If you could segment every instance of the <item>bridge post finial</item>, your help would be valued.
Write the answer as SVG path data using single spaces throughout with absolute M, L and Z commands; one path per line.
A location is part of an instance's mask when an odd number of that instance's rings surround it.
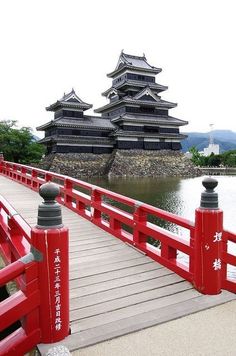
M 200 207 L 195 210 L 195 231 L 193 244 L 194 250 L 193 282 L 197 290 L 204 294 L 219 294 L 221 291 L 221 287 L 222 275 L 224 267 L 222 264 L 221 255 L 222 248 L 223 220 L 223 213 L 218 206 L 218 195 L 213 189 L 218 185 L 218 181 L 210 177 L 203 179 L 202 183 L 205 188 L 205 191 L 201 193 Z
M 44 184 L 40 187 L 39 192 L 40 196 L 45 200 L 39 205 L 38 210 L 38 217 L 37 228 L 42 229 L 55 228 L 59 228 L 63 227 L 62 220 L 61 210 L 61 206 L 55 201 L 56 197 L 59 195 L 60 191 L 59 187 L 55 184 L 50 182 Z
M 218 192 L 217 194 L 214 190 L 217 186 L 218 185 L 218 181 L 215 179 L 211 177 L 208 177 L 203 179 L 202 183 L 203 187 L 204 185 L 205 191 L 201 193 L 201 195 L 200 208 L 205 209 L 218 209 Z
M 40 293 L 40 300 L 41 302 L 39 310 L 41 337 L 41 343 L 52 343 L 60 341 L 69 335 L 69 266 L 68 243 L 68 230 L 62 223 L 61 206 L 55 200 L 61 191 L 58 186 L 50 182 L 41 185 L 39 193 L 44 200 L 39 206 L 38 211 L 38 218 L 36 227 L 32 229 L 31 238 L 33 247 L 37 249 L 42 254 L 42 260 L 38 262 Z

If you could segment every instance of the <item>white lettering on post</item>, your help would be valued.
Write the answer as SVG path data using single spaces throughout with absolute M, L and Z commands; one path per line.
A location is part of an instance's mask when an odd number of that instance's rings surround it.
M 54 288 L 55 312 L 54 316 L 55 318 L 55 329 L 56 331 L 60 331 L 62 326 L 61 313 L 61 253 L 60 249 L 56 248 L 54 252 Z
M 221 259 L 219 258 L 217 259 L 215 259 L 213 263 L 213 268 L 216 272 L 216 270 L 220 270 L 221 268 Z
M 214 236 L 215 240 L 214 238 L 213 242 L 218 242 L 222 240 L 222 232 L 216 232 Z

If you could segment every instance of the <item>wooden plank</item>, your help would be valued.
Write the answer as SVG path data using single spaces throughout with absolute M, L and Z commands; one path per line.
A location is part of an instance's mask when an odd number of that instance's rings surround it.
M 90 256 L 97 255 L 105 253 L 109 253 L 113 251 L 117 251 L 119 250 L 121 254 L 123 250 L 126 250 L 126 246 L 123 244 L 115 244 L 117 245 L 113 245 L 106 247 L 100 247 L 98 248 L 80 251 L 79 247 L 75 246 L 69 248 L 70 252 L 70 258 L 78 257 L 79 258 L 85 256 Z M 79 255 L 77 257 L 77 254 L 79 251 Z M 73 255 L 75 255 L 76 253 L 76 256 Z
M 71 232 L 71 228 L 69 231 L 69 237 L 70 237 L 69 241 L 69 245 L 72 246 L 76 246 L 80 244 L 80 241 L 89 241 L 93 240 L 94 241 L 98 239 L 105 238 L 109 241 L 110 240 L 114 240 L 114 237 L 107 236 L 104 232 L 104 234 L 101 233 L 87 234 L 83 232 L 83 233 L 79 231 L 75 232 Z M 79 230 L 79 225 L 78 228 Z
M 70 298 L 70 310 L 78 309 L 78 307 L 82 308 L 83 307 L 98 304 L 103 302 L 120 298 L 125 297 L 129 295 L 140 293 L 145 291 L 160 288 L 172 284 L 182 281 L 181 277 L 176 275 L 172 274 L 171 275 L 167 275 L 147 281 L 140 283 L 133 284 L 130 286 L 126 286 L 103 291 L 99 293 L 93 294 L 88 295 L 77 298 Z
M 80 319 L 86 318 L 92 316 L 98 315 L 114 310 L 116 310 L 127 307 L 127 306 L 136 305 L 140 303 L 161 298 L 165 296 L 171 295 L 188 290 L 193 288 L 188 282 L 184 281 L 178 283 L 169 285 L 164 287 L 132 295 L 126 297 L 105 302 L 101 303 L 95 305 L 82 308 L 79 308 L 71 311 L 70 314 L 70 320 L 73 321 Z
M 103 265 L 107 265 L 112 263 L 135 259 L 139 257 L 140 254 L 139 253 L 135 253 L 131 251 L 127 251 L 124 253 L 116 255 L 118 256 L 109 257 L 109 255 L 96 261 L 96 268 Z M 87 258 L 85 257 L 81 257 L 83 258 L 74 259 L 70 259 L 70 271 L 79 270 L 77 269 L 81 270 L 84 266 L 84 268 L 88 268 L 89 264 L 88 265 L 88 260 L 84 260 Z M 94 257 L 92 256 L 88 256 L 87 259 L 90 257 Z
M 70 280 L 75 279 L 83 277 L 92 276 L 106 273 L 111 271 L 115 271 L 129 267 L 133 266 L 142 265 L 149 263 L 150 263 L 150 260 L 145 257 L 147 256 L 141 256 L 143 257 L 136 258 L 132 260 L 128 259 L 128 260 L 108 264 L 96 267 L 96 266 L 83 267 L 82 265 L 79 270 L 71 271 L 70 269 Z
M 88 277 L 79 278 L 75 280 L 71 280 L 69 284 L 70 284 L 70 290 L 79 286 L 81 287 L 93 284 L 115 279 L 133 275 L 143 272 L 155 270 L 164 267 L 154 262 L 149 262 L 149 263 L 136 266 L 132 267 L 128 267 L 126 268 L 108 272 L 102 274 L 98 274 Z
M 113 264 L 114 264 L 127 261 L 130 262 L 133 260 L 135 260 L 139 257 L 136 255 L 132 255 L 131 253 L 128 252 L 121 254 L 116 257 L 110 258 L 109 256 L 105 259 L 106 258 L 96 261 L 94 264 L 90 262 L 82 262 L 78 261 L 77 263 L 72 264 L 70 260 L 70 272 L 72 273 L 75 271 L 82 271 L 82 269 L 91 268 L 89 267 L 93 264 L 98 269 L 99 267 L 110 266 L 107 268 L 111 268 Z M 109 271 L 109 270 L 110 269 L 106 270 Z
M 75 223 L 77 224 L 70 224 L 70 229 L 73 234 L 76 233 L 80 235 L 80 234 L 84 234 L 86 236 L 93 234 L 100 236 L 112 237 L 114 238 L 113 236 L 107 233 L 103 230 L 98 229 L 89 229 L 89 224 L 92 224 L 89 222 L 87 222 L 87 226 L 81 227 L 80 222 Z
M 81 319 L 79 323 L 76 321 L 71 323 L 71 329 L 73 333 L 85 330 L 91 328 L 101 326 L 108 323 L 118 321 L 123 319 L 155 310 L 162 307 L 167 307 L 171 305 L 180 303 L 187 300 L 195 298 L 200 295 L 195 289 L 191 289 L 186 291 L 180 292 L 176 294 L 145 302 L 130 306 L 117 310 L 105 313 L 87 318 Z
M 108 290 L 115 289 L 119 287 L 130 286 L 134 284 L 154 279 L 160 277 L 172 274 L 173 273 L 169 270 L 165 268 L 161 268 L 159 269 L 145 272 L 133 275 L 115 279 L 116 280 L 105 281 L 100 283 L 96 283 L 91 285 L 82 287 L 78 284 L 77 289 L 70 290 L 70 298 L 81 297 L 81 296 L 93 294 Z
M 101 241 L 97 240 L 94 244 L 84 244 L 80 246 L 80 251 L 74 251 L 74 257 L 80 257 L 80 252 L 85 251 L 89 252 L 89 251 L 93 250 L 93 247 L 98 249 L 101 248 L 115 246 L 120 246 L 123 244 L 118 243 L 115 241 Z M 73 248 L 69 247 L 69 251 L 72 252 L 73 252 Z
M 91 239 L 81 241 L 77 241 L 77 246 L 80 246 L 82 252 L 82 248 L 91 245 L 90 247 L 92 247 L 96 248 L 96 246 L 100 247 L 102 245 L 98 245 L 103 243 L 112 244 L 121 244 L 123 243 L 119 240 L 115 238 L 111 239 L 107 239 L 107 237 L 96 238 L 96 242 L 93 241 L 95 240 L 89 240 Z

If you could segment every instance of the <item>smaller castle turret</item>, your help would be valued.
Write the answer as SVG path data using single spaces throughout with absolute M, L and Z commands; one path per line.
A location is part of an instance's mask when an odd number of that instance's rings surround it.
M 109 120 L 105 120 L 97 116 L 84 115 L 84 111 L 92 108 L 92 105 L 85 102 L 80 99 L 75 92 L 73 88 L 70 93 L 66 94 L 59 100 L 47 107 L 46 110 L 54 112 L 54 119 L 43 125 L 37 127 L 37 131 L 45 131 L 45 137 L 38 142 L 47 146 L 47 154 L 54 153 L 108 153 L 112 152 L 114 144 L 113 140 L 109 135 L 114 129 L 113 125 Z

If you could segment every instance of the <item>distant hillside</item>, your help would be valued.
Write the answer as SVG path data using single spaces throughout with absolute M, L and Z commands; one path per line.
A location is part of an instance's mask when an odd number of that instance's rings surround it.
M 213 130 L 212 133 L 214 141 L 214 143 L 219 144 L 220 148 L 220 152 L 223 152 L 229 150 L 236 149 L 236 132 L 234 132 L 230 130 Z M 187 132 L 183 134 L 189 135 L 188 136 L 188 138 L 182 141 L 182 151 L 185 152 L 189 151 L 189 147 L 195 146 L 199 151 L 203 151 L 203 149 L 209 145 L 209 138 L 210 132 L 206 133 L 194 132 Z

